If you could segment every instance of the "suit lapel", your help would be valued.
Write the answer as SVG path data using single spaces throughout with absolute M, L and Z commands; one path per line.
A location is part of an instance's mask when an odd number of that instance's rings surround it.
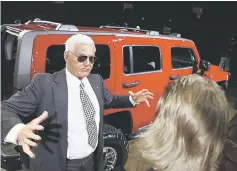
M 95 93 L 100 106 L 100 110 L 101 108 L 102 110 L 103 106 L 101 98 L 103 97 L 101 93 L 101 87 L 99 86 L 102 86 L 98 84 L 94 78 L 93 80 L 93 74 L 92 76 L 91 74 L 87 77 Z
M 54 103 L 57 117 L 57 123 L 60 127 L 58 130 L 58 131 L 60 135 L 60 143 L 62 154 L 63 159 L 61 160 L 66 161 L 67 151 L 67 144 L 68 146 L 67 140 L 68 122 L 68 91 L 66 79 L 66 73 L 65 69 L 57 73 L 54 81 L 53 88 Z
M 58 73 L 57 74 L 55 78 L 53 87 L 54 97 L 55 105 L 55 109 L 58 115 L 57 117 L 60 124 L 61 122 L 67 121 L 68 105 L 68 90 L 66 80 L 66 75 L 65 70 L 63 70 Z

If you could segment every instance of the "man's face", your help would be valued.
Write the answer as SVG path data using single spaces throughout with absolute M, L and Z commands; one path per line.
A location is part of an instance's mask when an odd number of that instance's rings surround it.
M 91 63 L 89 59 L 93 57 L 94 59 L 96 50 L 94 45 L 80 44 L 76 44 L 72 50 L 70 51 L 65 52 L 64 56 L 67 64 L 67 68 L 74 76 L 79 77 L 87 77 L 92 69 L 93 67 L 93 63 Z M 82 60 L 86 58 L 86 57 L 88 58 L 84 61 Z

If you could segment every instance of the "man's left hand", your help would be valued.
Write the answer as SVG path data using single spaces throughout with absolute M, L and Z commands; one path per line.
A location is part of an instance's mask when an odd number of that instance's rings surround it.
M 142 89 L 142 90 L 135 93 L 134 93 L 131 91 L 129 91 L 129 93 L 134 101 L 137 103 L 146 102 L 149 108 L 150 106 L 148 100 L 149 99 L 154 99 L 153 97 L 153 93 L 150 92 L 146 89 Z

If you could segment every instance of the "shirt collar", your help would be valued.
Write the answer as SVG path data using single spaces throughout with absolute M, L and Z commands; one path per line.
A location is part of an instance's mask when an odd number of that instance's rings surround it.
M 70 72 L 69 71 L 66 67 L 66 77 L 68 84 L 78 86 L 83 82 L 84 78 L 81 80 L 79 79 Z

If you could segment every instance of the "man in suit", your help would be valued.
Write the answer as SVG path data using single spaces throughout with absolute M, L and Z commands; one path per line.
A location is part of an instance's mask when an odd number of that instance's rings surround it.
M 102 77 L 96 74 L 89 74 L 96 59 L 95 54 L 96 51 L 94 42 L 90 37 L 80 34 L 71 36 L 66 42 L 64 56 L 66 63 L 66 67 L 61 71 L 51 74 L 41 73 L 34 76 L 30 84 L 20 92 L 17 93 L 8 100 L 2 103 L 2 141 L 18 144 L 22 147 L 24 154 L 29 155 L 28 169 L 32 171 L 103 171 L 103 122 L 104 106 L 110 108 L 123 108 L 136 106 L 136 104 L 146 101 L 147 103 L 147 98 L 153 99 L 153 94 L 145 89 L 136 93 L 130 92 L 128 96 L 124 96 L 112 95 L 105 86 Z

